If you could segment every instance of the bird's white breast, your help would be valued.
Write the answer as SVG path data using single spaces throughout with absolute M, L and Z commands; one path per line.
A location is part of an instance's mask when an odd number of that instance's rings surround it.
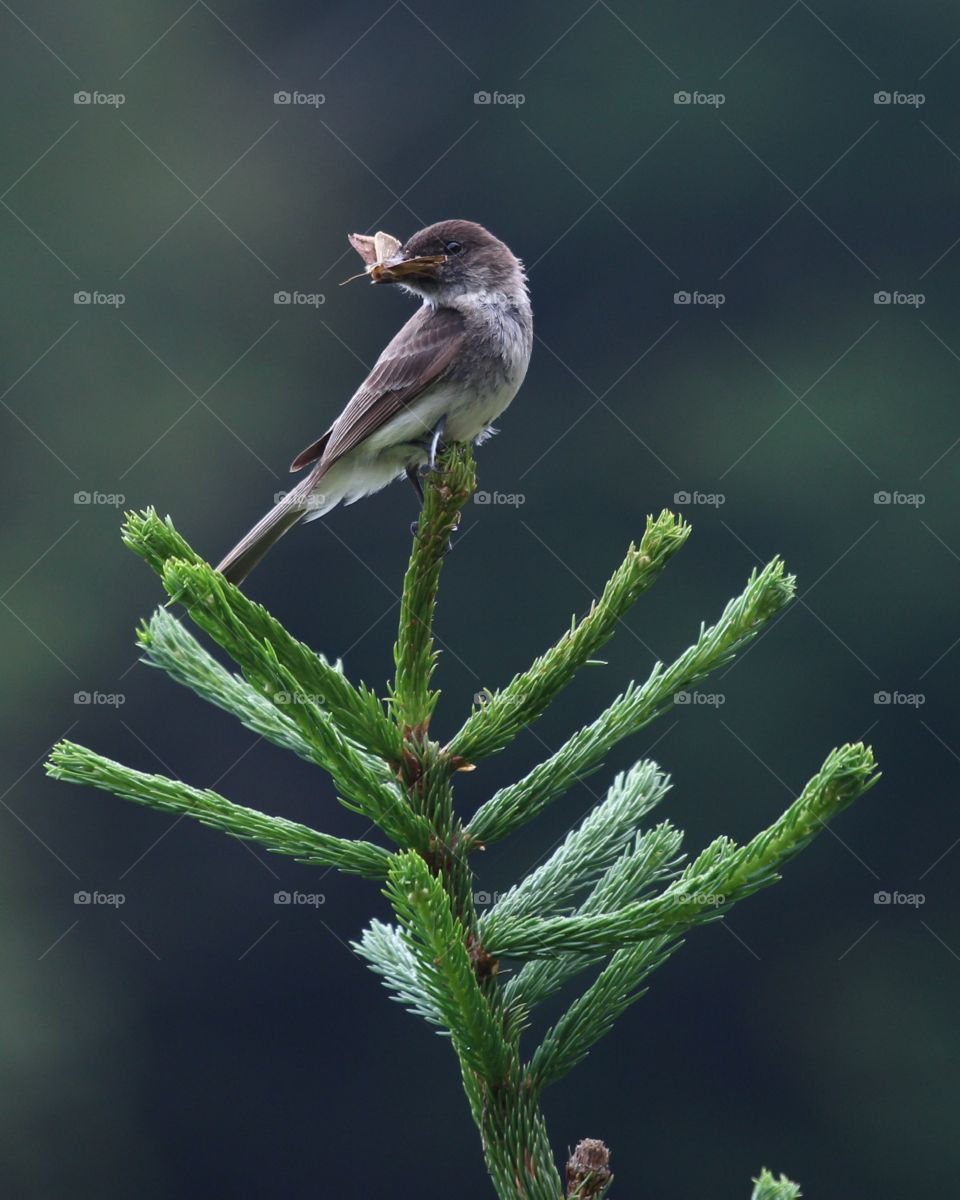
M 427 462 L 429 439 L 441 420 L 445 421 L 442 435 L 444 442 L 473 442 L 481 439 L 516 396 L 525 376 L 532 348 L 528 306 L 526 330 L 512 314 L 503 296 L 463 296 L 458 304 L 471 326 L 471 345 L 465 353 L 476 357 L 455 363 L 448 376 L 428 388 L 422 395 L 388 420 L 330 468 L 318 482 L 316 491 L 324 497 L 306 519 L 320 515 L 342 501 L 348 503 L 381 489 L 411 467 Z M 525 292 L 512 304 L 528 305 Z

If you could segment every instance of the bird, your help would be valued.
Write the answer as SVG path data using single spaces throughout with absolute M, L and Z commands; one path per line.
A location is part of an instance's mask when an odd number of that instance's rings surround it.
M 533 321 L 526 274 L 522 263 L 505 244 L 477 222 L 455 219 L 434 223 L 414 234 L 403 245 L 378 233 L 377 255 L 386 241 L 396 252 L 382 261 L 372 262 L 374 239 L 353 235 L 350 242 L 363 256 L 373 283 L 394 284 L 422 302 L 419 308 L 386 346 L 375 364 L 331 427 L 292 460 L 290 471 L 309 470 L 219 563 L 217 569 L 231 582 L 240 585 L 278 539 L 298 522 L 316 519 L 342 503 L 349 504 L 407 475 L 423 500 L 418 470 L 434 466 L 439 445 L 482 442 L 495 431 L 491 426 L 513 401 L 524 379 L 532 352 Z

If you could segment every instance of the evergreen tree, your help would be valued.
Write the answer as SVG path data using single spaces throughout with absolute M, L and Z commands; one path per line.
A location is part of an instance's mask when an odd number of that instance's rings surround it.
M 58 779 L 95 786 L 147 806 L 182 814 L 306 863 L 333 867 L 381 882 L 396 918 L 393 924 L 373 920 L 354 945 L 397 1001 L 450 1036 L 495 1191 L 502 1200 L 586 1200 L 607 1195 L 613 1181 L 605 1143 L 585 1138 L 572 1152 L 562 1181 L 539 1106 L 542 1090 L 564 1077 L 644 991 L 650 974 L 679 947 L 683 934 L 779 878 L 779 869 L 878 778 L 871 750 L 859 743 L 834 749 L 783 815 L 743 845 L 721 836 L 684 867 L 680 832 L 665 821 L 649 826 L 645 820 L 668 792 L 669 781 L 654 762 L 642 761 L 614 779 L 604 797 L 548 858 L 481 913 L 475 905 L 471 854 L 526 825 L 601 763 L 613 747 L 668 710 L 677 694 L 731 661 L 794 596 L 794 581 L 778 558 L 751 574 L 744 589 L 672 664 L 660 663 L 522 779 L 497 791 L 467 818 L 454 807 L 454 779 L 510 744 L 594 657 L 630 607 L 656 580 L 690 534 L 690 526 L 667 511 L 648 519 L 639 546 L 631 546 L 589 612 L 507 686 L 482 698 L 447 745 L 431 739 L 430 728 L 439 693 L 431 686 L 437 656 L 432 629 L 441 567 L 462 508 L 476 487 L 472 452 L 456 445 L 444 452 L 430 477 L 404 583 L 392 687 L 383 699 L 288 633 L 270 614 L 218 574 L 153 510 L 127 516 L 123 540 L 157 572 L 171 601 L 237 665 L 239 674 L 224 668 L 167 608 L 160 608 L 137 632 L 147 661 L 237 718 L 248 728 L 327 771 L 341 803 L 377 827 L 390 847 L 337 836 L 235 804 L 212 790 L 133 770 L 67 740 L 54 747 L 46 770 Z M 575 976 L 590 972 L 591 980 L 533 1048 L 524 1044 L 531 1011 Z M 754 1182 L 753 1200 L 797 1200 L 799 1187 L 764 1170 Z M 497 973 L 503 959 L 515 969 L 508 976 Z

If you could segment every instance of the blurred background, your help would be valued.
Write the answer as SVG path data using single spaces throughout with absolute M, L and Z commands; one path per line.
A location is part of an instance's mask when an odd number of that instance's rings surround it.
M 545 1102 L 557 1155 L 586 1135 L 607 1140 L 624 1195 L 745 1197 L 761 1164 L 789 1174 L 821 1200 L 948 1193 L 960 1168 L 952 1113 L 960 1077 L 956 1003 L 960 973 L 960 732 L 957 727 L 960 421 L 960 111 L 960 29 L 949 5 L 837 5 L 560 3 L 455 7 L 432 0 L 337 3 L 0 3 L 4 60 L 0 250 L 3 266 L 0 630 L 6 672 L 0 815 L 3 1191 L 21 1196 L 492 1195 L 449 1048 L 388 998 L 348 945 L 386 904 L 373 885 L 271 858 L 211 831 L 44 778 L 40 762 L 59 736 L 341 835 L 362 832 L 322 778 L 138 662 L 132 631 L 162 599 L 157 579 L 119 541 L 122 509 L 153 504 L 215 562 L 288 485 L 287 462 L 327 427 L 412 306 L 398 291 L 337 284 L 360 266 L 344 235 L 383 229 L 400 237 L 452 215 L 484 222 L 527 262 L 539 336 L 525 388 L 478 459 L 487 504 L 471 505 L 442 582 L 439 736 L 454 732 L 480 688 L 500 686 L 585 610 L 650 513 L 671 506 L 693 522 L 694 537 L 592 669 L 514 747 L 461 781 L 464 812 L 535 764 L 657 660 L 679 654 L 759 564 L 779 552 L 799 578 L 799 599 L 738 662 L 611 757 L 604 772 L 480 863 L 479 888 L 505 888 L 577 821 L 616 770 L 652 755 L 675 781 L 660 813 L 685 829 L 691 853 L 722 832 L 743 840 L 776 817 L 836 743 L 864 738 L 875 746 L 884 780 L 789 867 L 785 880 L 691 937 L 607 1040 Z M 376 687 L 385 687 L 415 498 L 401 485 L 289 535 L 247 585 L 290 629 Z M 322 896 L 314 905 L 275 906 L 280 889 Z M 117 897 L 117 904 L 75 904 L 83 891 Z

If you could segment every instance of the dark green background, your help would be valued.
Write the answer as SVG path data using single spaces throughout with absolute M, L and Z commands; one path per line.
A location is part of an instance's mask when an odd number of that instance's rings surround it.
M 791 1174 L 819 1200 L 953 1193 L 959 1165 L 953 1116 L 959 1075 L 956 1006 L 960 948 L 957 671 L 960 271 L 960 22 L 949 4 L 606 4 L 280 3 L 0 4 L 3 74 L 2 556 L 0 619 L 5 677 L 0 829 L 3 1189 L 10 1196 L 336 1195 L 485 1197 L 490 1192 L 448 1047 L 392 1003 L 346 945 L 385 904 L 372 885 L 258 855 L 218 834 L 44 779 L 38 763 L 59 735 L 340 834 L 361 832 L 323 779 L 136 662 L 133 628 L 161 600 L 157 580 L 120 545 L 117 506 L 74 504 L 75 492 L 123 493 L 126 508 L 153 504 L 215 560 L 287 485 L 286 463 L 334 417 L 411 304 L 398 293 L 336 284 L 358 266 L 344 234 L 383 228 L 401 237 L 438 218 L 480 219 L 528 262 L 539 340 L 523 392 L 479 457 L 482 488 L 524 495 L 523 506 L 471 506 L 443 581 L 440 735 L 454 730 L 479 688 L 501 684 L 584 610 L 645 520 L 682 490 L 724 494 L 723 506 L 686 506 L 694 538 L 610 646 L 608 666 L 587 672 L 533 731 L 461 784 L 465 811 L 537 761 L 656 659 L 679 653 L 760 562 L 779 552 L 799 577 L 799 600 L 732 669 L 702 687 L 725 703 L 678 708 L 612 756 L 605 775 L 651 753 L 675 779 L 662 813 L 686 829 L 691 851 L 722 831 L 743 839 L 774 818 L 837 742 L 865 737 L 875 746 L 885 779 L 790 868 L 783 883 L 691 937 L 644 998 L 546 1104 L 557 1153 L 584 1135 L 607 1139 L 625 1196 L 743 1198 L 762 1163 Z M 287 537 L 249 588 L 303 638 L 379 687 L 386 678 L 414 498 L 400 486 Z M 495 891 L 524 871 L 592 802 L 586 786 L 509 844 L 483 857 L 479 886 Z M 278 889 L 324 893 L 321 910 L 276 908 Z M 124 893 L 121 910 L 74 906 L 78 889 Z M 277 290 L 325 294 L 321 308 L 275 306 Z M 79 290 L 125 294 L 123 308 L 74 305 Z M 723 307 L 675 305 L 677 290 L 724 293 Z M 877 890 L 924 894 L 922 908 L 875 905 Z M 322 107 L 274 105 L 275 90 L 324 94 Z M 923 307 L 875 305 L 879 290 L 924 294 Z M 73 104 L 79 90 L 124 94 L 123 107 Z M 679 90 L 724 94 L 722 107 L 674 104 Z M 480 90 L 524 94 L 522 107 L 474 104 Z M 924 94 L 924 106 L 874 104 L 878 90 Z M 74 704 L 78 691 L 123 694 L 120 708 Z M 923 506 L 875 504 L 875 492 L 922 493 Z M 879 691 L 923 694 L 923 706 L 875 704 Z

